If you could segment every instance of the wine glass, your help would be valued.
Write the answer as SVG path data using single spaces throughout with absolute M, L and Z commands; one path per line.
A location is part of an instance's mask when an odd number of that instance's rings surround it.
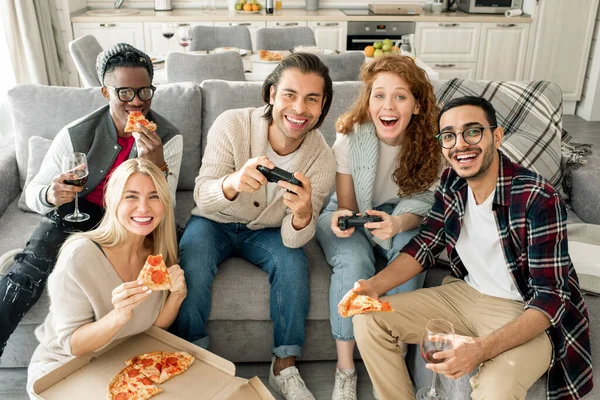
M 185 24 L 180 26 L 179 25 L 178 34 L 179 45 L 183 47 L 185 53 L 186 51 L 187 53 L 191 40 L 192 42 L 192 32 L 191 28 L 189 24 Z
M 434 359 L 433 354 L 442 351 L 448 350 L 453 347 L 454 337 L 454 326 L 449 322 L 442 319 L 432 319 L 428 321 L 420 346 L 421 357 L 428 363 L 440 363 L 444 361 L 443 359 Z M 433 376 L 432 383 L 430 388 L 424 388 L 418 391 L 416 395 L 416 400 L 449 400 L 447 395 L 442 388 L 436 388 L 436 381 L 437 373 L 433 371 Z
M 77 186 L 83 186 L 87 180 L 88 176 L 88 166 L 86 156 L 84 153 L 76 152 L 72 154 L 63 156 L 62 163 L 62 170 L 63 172 L 77 175 L 77 179 L 64 181 L 65 184 Z M 87 220 L 91 217 L 88 214 L 80 212 L 78 208 L 78 196 L 76 193 L 75 198 L 75 205 L 74 212 L 65 216 L 64 219 L 69 222 L 82 222 Z

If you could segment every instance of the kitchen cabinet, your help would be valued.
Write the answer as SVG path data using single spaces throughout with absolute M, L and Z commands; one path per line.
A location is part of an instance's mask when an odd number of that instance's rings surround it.
M 341 21 L 309 21 L 308 25 L 314 32 L 317 45 L 326 49 L 336 50 L 341 52 L 346 50 L 347 28 L 347 22 Z
M 73 29 L 74 39 L 87 35 L 93 35 L 99 42 L 103 49 L 107 49 L 118 43 L 125 42 L 141 50 L 145 51 L 144 34 L 142 23 L 131 22 L 123 23 L 80 23 L 73 23 Z
M 165 55 L 170 52 L 180 52 L 184 49 L 178 44 L 177 29 L 176 25 L 174 28 L 174 35 L 170 40 L 162 36 L 162 29 L 163 23 L 155 22 L 144 22 L 143 26 L 145 50 L 148 54 L 157 55 Z M 183 23 L 189 23 L 191 27 L 199 25 L 208 26 L 213 26 L 213 22 L 188 22 L 182 21 L 174 24 Z
M 537 0 L 535 8 L 526 58 L 524 78 L 528 80 L 547 80 L 558 84 L 562 90 L 562 94 L 564 102 L 574 102 L 580 100 L 581 96 L 598 7 L 598 0 Z
M 523 75 L 527 50 L 529 30 L 529 24 L 503 23 L 482 23 L 481 36 L 480 42 L 476 76 L 478 80 L 523 80 Z
M 255 22 L 215 22 L 214 25 L 217 26 L 244 26 L 248 27 L 251 36 L 253 51 L 256 51 L 256 32 L 260 29 L 266 27 L 266 21 L 257 21 Z
M 274 29 L 281 28 L 304 27 L 308 26 L 307 25 L 307 21 L 266 21 L 266 27 L 269 28 L 276 28 Z
M 449 62 L 445 63 L 441 62 L 428 62 L 427 64 L 435 71 L 439 74 L 439 80 L 448 80 L 454 78 L 469 80 L 475 80 L 476 76 L 477 67 L 477 63 L 471 63 Z
M 481 29 L 481 23 L 447 22 L 417 22 L 416 27 L 415 43 L 417 50 L 417 56 L 422 60 L 428 63 L 431 62 L 446 63 L 455 62 L 477 62 Z

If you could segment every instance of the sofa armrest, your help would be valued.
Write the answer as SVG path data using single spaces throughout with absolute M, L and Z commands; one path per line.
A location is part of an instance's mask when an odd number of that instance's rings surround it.
M 572 182 L 571 205 L 577 216 L 587 223 L 600 224 L 600 155 L 592 154 L 585 157 L 586 163 L 580 167 L 572 171 Z
M 0 153 L 0 217 L 6 209 L 19 194 L 21 191 L 19 183 L 19 177 L 17 165 L 14 141 L 2 147 L 4 148 Z

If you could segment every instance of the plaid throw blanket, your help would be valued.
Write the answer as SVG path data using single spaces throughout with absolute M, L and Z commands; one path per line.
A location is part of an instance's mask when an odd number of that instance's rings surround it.
M 476 81 L 456 79 L 451 79 L 441 86 L 436 94 L 438 106 L 442 107 L 447 102 L 455 98 L 465 96 L 480 96 L 490 101 L 496 111 L 499 125 L 503 127 L 505 134 L 501 150 L 513 161 L 541 175 L 560 191 L 560 186 L 562 178 L 561 169 L 562 103 L 562 94 L 560 88 L 555 84 L 545 81 L 518 82 L 514 81 Z

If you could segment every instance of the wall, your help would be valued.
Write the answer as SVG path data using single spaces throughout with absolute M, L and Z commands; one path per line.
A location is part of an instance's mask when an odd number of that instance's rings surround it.
M 599 7 L 594 30 L 587 66 L 582 93 L 582 98 L 577 106 L 576 113 L 579 116 L 589 121 L 600 121 L 600 42 L 599 38 L 600 22 L 600 7 Z

